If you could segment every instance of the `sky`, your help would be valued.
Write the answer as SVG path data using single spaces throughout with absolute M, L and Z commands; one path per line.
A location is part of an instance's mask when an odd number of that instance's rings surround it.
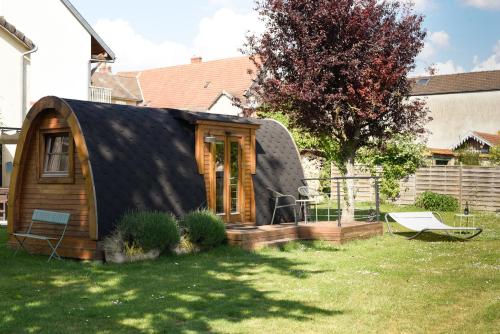
M 112 71 L 138 70 L 189 63 L 191 56 L 200 56 L 205 60 L 210 60 L 238 56 L 242 55 L 239 50 L 245 41 L 245 36 L 249 31 L 257 34 L 263 30 L 263 25 L 254 9 L 254 0 L 70 0 L 116 54 L 117 58 Z M 427 34 L 424 48 L 416 60 L 417 67 L 412 75 L 424 74 L 427 67 L 433 64 L 439 74 L 500 69 L 500 0 L 413 0 L 416 10 L 425 16 L 424 24 Z

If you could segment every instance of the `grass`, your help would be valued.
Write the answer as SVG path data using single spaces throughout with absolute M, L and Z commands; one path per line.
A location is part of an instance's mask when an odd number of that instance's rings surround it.
M 477 223 L 485 228 L 483 234 L 470 242 L 460 242 L 446 237 L 430 236 L 410 241 L 401 236 L 392 237 L 388 235 L 338 246 L 320 242 L 291 243 L 280 249 L 267 249 L 252 253 L 229 247 L 221 247 L 209 252 L 196 255 L 166 256 L 154 261 L 121 265 L 114 265 L 66 260 L 47 263 L 45 256 L 32 256 L 22 253 L 13 259 L 12 251 L 2 246 L 0 252 L 0 333 L 187 333 L 204 332 L 227 333 L 401 333 L 494 333 L 500 328 L 500 219 L 492 215 L 479 215 Z M 5 245 L 7 232 L 0 228 L 0 244 Z M 394 207 L 383 206 L 385 212 Z M 449 219 L 454 215 L 446 213 L 445 218 Z

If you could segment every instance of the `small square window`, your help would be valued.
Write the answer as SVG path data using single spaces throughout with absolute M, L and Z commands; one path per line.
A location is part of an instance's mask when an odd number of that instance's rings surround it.
M 57 134 L 44 134 L 44 145 L 45 151 L 43 165 L 43 176 L 69 176 L 69 159 L 70 143 L 69 134 L 65 133 L 59 133 Z

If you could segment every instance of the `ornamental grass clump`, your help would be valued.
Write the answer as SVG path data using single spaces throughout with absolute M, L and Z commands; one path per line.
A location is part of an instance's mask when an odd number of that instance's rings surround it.
M 420 208 L 423 208 L 430 211 L 445 211 L 452 212 L 457 211 L 459 207 L 459 203 L 457 199 L 449 195 L 440 194 L 429 191 L 426 191 L 420 194 L 415 202 L 415 205 Z
M 179 243 L 180 237 L 179 229 L 176 219 L 171 215 L 156 211 L 135 211 L 126 214 L 121 218 L 117 225 L 117 230 L 121 236 L 125 245 L 125 249 L 136 253 L 139 247 L 144 252 L 148 252 L 152 250 L 157 250 L 161 253 L 173 249 Z
M 226 238 L 225 224 L 220 217 L 207 210 L 199 210 L 186 214 L 180 222 L 181 227 L 185 229 L 185 233 L 189 240 L 204 249 L 209 249 L 217 246 L 225 242 Z

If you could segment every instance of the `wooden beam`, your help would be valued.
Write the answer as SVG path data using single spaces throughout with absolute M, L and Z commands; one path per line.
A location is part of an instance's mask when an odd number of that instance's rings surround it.
M 54 111 L 62 116 L 66 121 L 70 128 L 72 134 L 85 181 L 85 186 L 87 193 L 89 205 L 89 237 L 93 240 L 98 240 L 98 232 L 97 209 L 95 191 L 93 180 L 91 164 L 90 164 L 88 151 L 80 125 L 71 107 L 63 100 L 53 96 L 49 96 L 41 99 L 33 106 L 27 115 L 22 127 L 15 155 L 9 191 L 8 214 L 8 229 L 9 233 L 14 232 L 16 223 L 19 215 L 19 199 L 21 188 L 22 172 L 21 163 L 25 158 L 27 148 L 25 144 L 31 140 L 34 133 L 36 133 L 36 120 L 38 115 L 48 110 Z

